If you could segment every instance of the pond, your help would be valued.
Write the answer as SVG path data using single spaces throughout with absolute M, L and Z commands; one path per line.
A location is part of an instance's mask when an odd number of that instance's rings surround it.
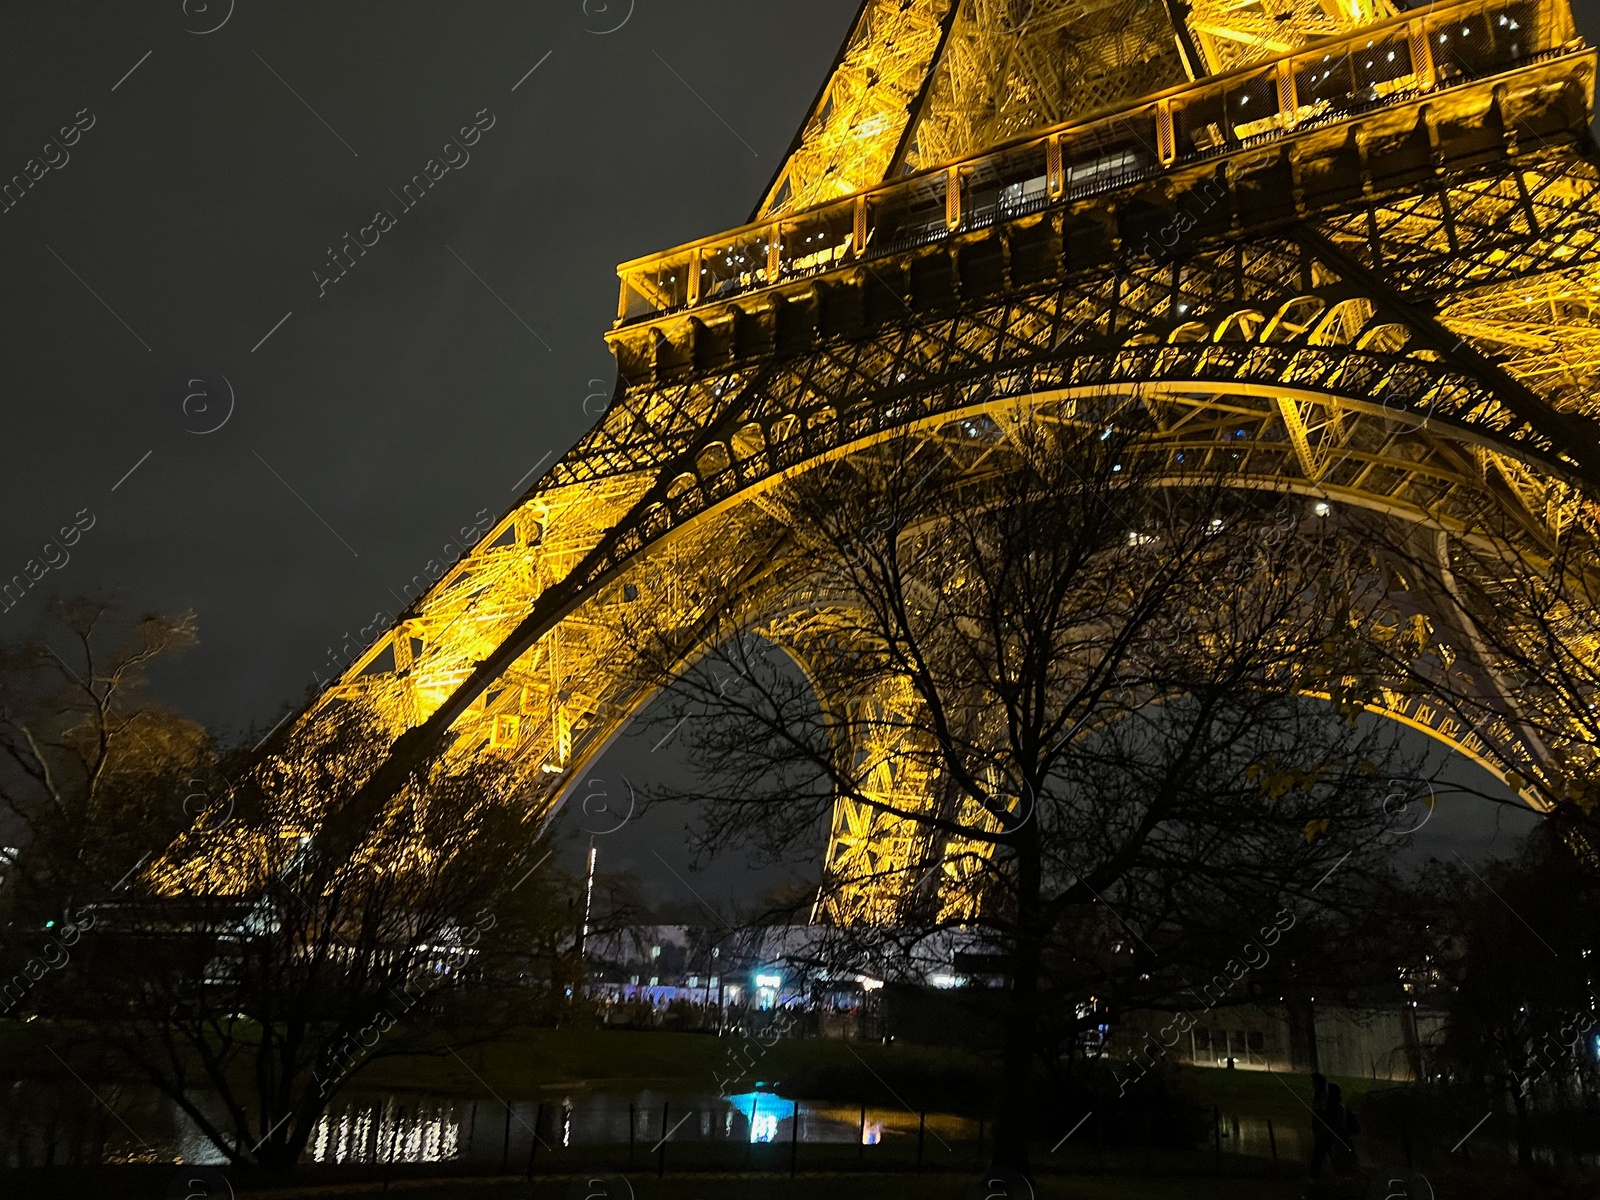
M 924 1151 L 931 1167 L 947 1156 L 973 1161 L 993 1129 L 956 1114 L 822 1101 L 796 1101 L 766 1089 L 725 1096 L 706 1091 L 574 1087 L 542 1089 L 542 1099 L 450 1096 L 420 1092 L 349 1091 L 338 1096 L 313 1131 L 304 1161 L 321 1164 L 458 1163 L 468 1168 L 524 1170 L 532 1158 L 600 1158 L 650 1164 L 663 1141 L 686 1163 L 787 1163 L 790 1146 L 832 1147 L 816 1155 L 865 1159 L 910 1164 Z M 110 1085 L 21 1081 L 0 1092 L 0 1168 L 83 1161 L 224 1163 L 224 1159 L 175 1104 L 147 1088 Z M 1229 1154 L 1305 1162 L 1311 1153 L 1309 1117 L 1304 1121 L 1233 1110 L 1218 1112 L 1200 1146 Z M 1372 1129 L 1359 1142 L 1361 1153 L 1382 1152 L 1380 1130 Z M 214 1097 L 201 1096 L 198 1106 L 220 1124 L 223 1114 Z M 1075 1142 L 1076 1154 L 1089 1153 L 1094 1126 L 1085 1126 Z M 1509 1149 L 1479 1141 L 1478 1148 L 1494 1157 L 1509 1158 Z
M 646 1089 L 633 1092 L 605 1091 L 552 1092 L 544 1102 L 446 1099 L 354 1095 L 337 1103 L 322 1120 L 307 1149 L 307 1158 L 317 1162 L 413 1162 L 449 1159 L 481 1163 L 524 1163 L 537 1136 L 541 1151 L 582 1146 L 635 1144 L 640 1153 L 649 1154 L 665 1136 L 674 1144 L 685 1143 L 877 1145 L 891 1139 L 918 1137 L 920 1115 L 904 1110 L 791 1100 L 763 1090 L 725 1097 L 712 1093 L 667 1093 Z M 975 1140 L 979 1122 L 950 1114 L 927 1113 L 926 1134 L 930 1142 Z
M 318 1163 L 457 1162 L 481 1165 L 526 1164 L 537 1140 L 539 1154 L 580 1147 L 633 1146 L 642 1157 L 652 1154 L 660 1142 L 759 1146 L 764 1144 L 915 1145 L 924 1117 L 904 1109 L 785 1099 L 771 1090 L 725 1096 L 707 1091 L 545 1089 L 543 1100 L 456 1097 L 414 1093 L 348 1091 L 335 1098 L 309 1140 L 304 1159 Z M 99 1085 L 93 1096 L 21 1081 L 8 1089 L 0 1109 L 0 1168 L 99 1159 L 110 1162 L 175 1161 L 219 1166 L 225 1159 L 178 1106 L 147 1087 Z M 928 1112 L 924 1136 L 930 1154 L 945 1145 L 979 1138 L 979 1122 L 951 1114 Z M 225 1114 L 212 1095 L 200 1095 L 195 1104 L 220 1126 Z

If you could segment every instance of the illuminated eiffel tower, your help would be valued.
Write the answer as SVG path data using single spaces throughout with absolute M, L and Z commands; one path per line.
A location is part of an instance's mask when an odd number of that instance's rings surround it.
M 711 565 L 759 604 L 784 524 L 768 498 L 780 479 L 897 436 L 951 443 L 960 424 L 1019 401 L 1062 414 L 1080 397 L 1122 396 L 1142 406 L 1171 448 L 1225 456 L 1240 487 L 1293 492 L 1448 528 L 1479 526 L 1485 510 L 1508 515 L 1531 545 L 1594 534 L 1594 510 L 1582 496 L 1599 481 L 1600 177 L 1590 133 L 1596 57 L 1577 37 L 1564 0 L 1472 0 L 1401 13 L 1375 0 L 866 0 L 827 82 L 749 225 L 621 266 L 618 317 L 608 336 L 621 377 L 600 422 L 322 696 L 310 715 L 363 701 L 388 721 L 398 741 L 366 790 L 380 799 L 430 750 L 508 756 L 543 810 L 552 811 L 651 696 L 631 666 L 624 616 L 637 605 L 695 622 L 682 579 Z M 907 823 L 839 803 L 826 856 L 836 920 L 892 920 L 919 845 Z M 1468 729 L 1422 697 L 1392 694 L 1378 707 L 1514 779 L 1531 771 L 1511 730 Z M 829 612 L 787 606 L 772 639 L 802 654 L 808 638 L 829 637 Z M 927 782 L 889 768 L 882 788 L 911 804 Z

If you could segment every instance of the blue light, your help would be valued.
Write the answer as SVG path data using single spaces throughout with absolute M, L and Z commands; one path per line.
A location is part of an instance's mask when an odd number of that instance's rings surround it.
M 754 1143 L 765 1143 L 777 1140 L 780 1122 L 794 1120 L 796 1108 L 795 1102 L 770 1093 L 760 1092 L 751 1092 L 727 1097 L 727 1102 L 746 1117 L 749 1130 L 749 1140 Z

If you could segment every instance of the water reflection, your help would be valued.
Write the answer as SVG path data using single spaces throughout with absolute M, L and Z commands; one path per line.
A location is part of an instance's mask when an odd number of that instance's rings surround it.
M 780 1122 L 793 1121 L 796 1104 L 773 1094 L 758 1092 L 751 1092 L 728 1097 L 725 1102 L 746 1118 L 749 1132 L 748 1140 L 753 1143 L 767 1143 L 777 1139 Z
M 1297 1121 L 1273 1123 L 1269 1118 L 1228 1112 L 1221 1114 L 1221 1140 L 1223 1151 L 1253 1157 L 1276 1157 L 1298 1161 L 1309 1161 L 1310 1129 Z
M 793 1100 L 765 1090 L 722 1096 L 709 1092 L 547 1090 L 543 1098 L 505 1103 L 413 1093 L 346 1092 L 339 1095 L 318 1123 L 304 1153 L 307 1161 L 323 1164 L 358 1164 L 456 1162 L 525 1168 L 535 1156 L 568 1151 L 581 1156 L 596 1147 L 634 1148 L 645 1157 L 670 1130 L 672 1142 L 735 1147 L 789 1143 L 884 1146 L 891 1155 L 915 1153 L 920 1115 L 902 1108 Z M 0 1091 L 0 1168 L 80 1161 L 178 1161 L 219 1166 L 224 1160 L 176 1104 L 146 1088 L 120 1087 L 103 1092 L 116 1114 L 65 1088 L 59 1096 L 39 1084 L 20 1082 Z M 1223 1152 L 1303 1161 L 1310 1151 L 1307 1123 L 1283 1120 L 1270 1129 L 1264 1116 L 1224 1111 L 1218 1131 Z M 926 1116 L 926 1147 L 977 1141 L 978 1122 L 944 1112 Z M 210 1122 L 226 1128 L 228 1114 L 214 1097 L 201 1093 L 191 1098 Z
M 306 1153 L 311 1162 L 431 1162 L 444 1160 L 526 1162 L 537 1138 L 539 1150 L 604 1145 L 654 1146 L 670 1129 L 673 1143 L 782 1143 L 879 1145 L 892 1138 L 915 1139 L 920 1115 L 906 1111 L 787 1099 L 769 1091 L 753 1091 L 725 1097 L 710 1093 L 667 1093 L 645 1090 L 633 1093 L 590 1092 L 555 1096 L 545 1101 L 496 1102 L 352 1095 L 340 1098 L 319 1123 Z M 951 1114 L 927 1113 L 929 1134 L 950 1141 L 976 1137 L 977 1123 Z
M 391 1096 L 378 1104 L 325 1113 L 317 1126 L 306 1153 L 313 1162 L 434 1162 L 458 1158 L 461 1148 L 461 1107 L 473 1107 L 450 1102 L 418 1102 L 410 1113 Z

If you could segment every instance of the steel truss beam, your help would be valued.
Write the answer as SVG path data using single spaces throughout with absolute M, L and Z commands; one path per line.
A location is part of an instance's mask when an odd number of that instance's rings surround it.
M 1117 405 L 1139 407 L 1176 482 L 1223 468 L 1238 486 L 1370 509 L 1451 537 L 1506 527 L 1510 550 L 1538 560 L 1566 538 L 1595 539 L 1600 475 L 1600 178 L 1590 137 L 1594 56 L 1565 43 L 1545 58 L 1331 119 L 1289 122 L 1267 142 L 1220 144 L 1215 153 L 1078 194 L 1064 188 L 1025 210 L 974 214 L 955 199 L 933 230 L 879 231 L 857 206 L 855 251 L 816 259 L 813 275 L 704 297 L 692 286 L 686 308 L 621 321 L 609 336 L 622 379 L 602 421 L 301 718 L 326 721 L 354 703 L 378 713 L 398 737 L 387 759 L 340 812 L 319 817 L 325 842 L 362 830 L 431 750 L 507 756 L 522 766 L 526 792 L 550 813 L 653 691 L 637 656 L 644 619 L 672 631 L 689 663 L 713 626 L 698 579 L 736 580 L 741 602 L 801 662 L 830 636 L 828 613 L 848 600 L 786 573 L 784 515 L 772 499 L 784 480 L 897 438 L 942 454 L 1000 427 L 1017 408 L 1062 423 L 1099 419 Z M 987 7 L 871 1 L 767 205 L 802 206 L 827 164 L 835 122 L 884 119 L 907 154 L 934 125 L 944 70 L 955 98 L 984 78 L 982 55 L 1038 66 L 1027 45 L 982 45 L 959 67 L 958 39 L 992 40 Z M 971 849 L 914 838 L 889 815 L 839 808 L 827 860 L 845 893 L 832 918 L 881 920 L 935 886 L 948 914 L 970 905 L 961 864 Z M 1512 712 L 1474 729 L 1466 714 L 1395 688 L 1378 707 L 1503 773 L 1531 778 L 1565 769 L 1530 750 Z M 847 748 L 883 764 L 882 795 L 938 804 L 928 781 L 897 774 L 889 735 L 883 744 Z M 1206 54 L 1254 55 L 1262 33 L 1241 16 L 1232 31 L 1199 29 Z M 896 713 L 905 696 L 821 697 L 823 703 Z M 1523 5 L 1558 32 L 1565 9 L 1549 0 Z M 1012 128 L 993 112 L 971 138 L 1003 138 Z M 898 75 L 869 78 L 885 55 L 900 55 Z

